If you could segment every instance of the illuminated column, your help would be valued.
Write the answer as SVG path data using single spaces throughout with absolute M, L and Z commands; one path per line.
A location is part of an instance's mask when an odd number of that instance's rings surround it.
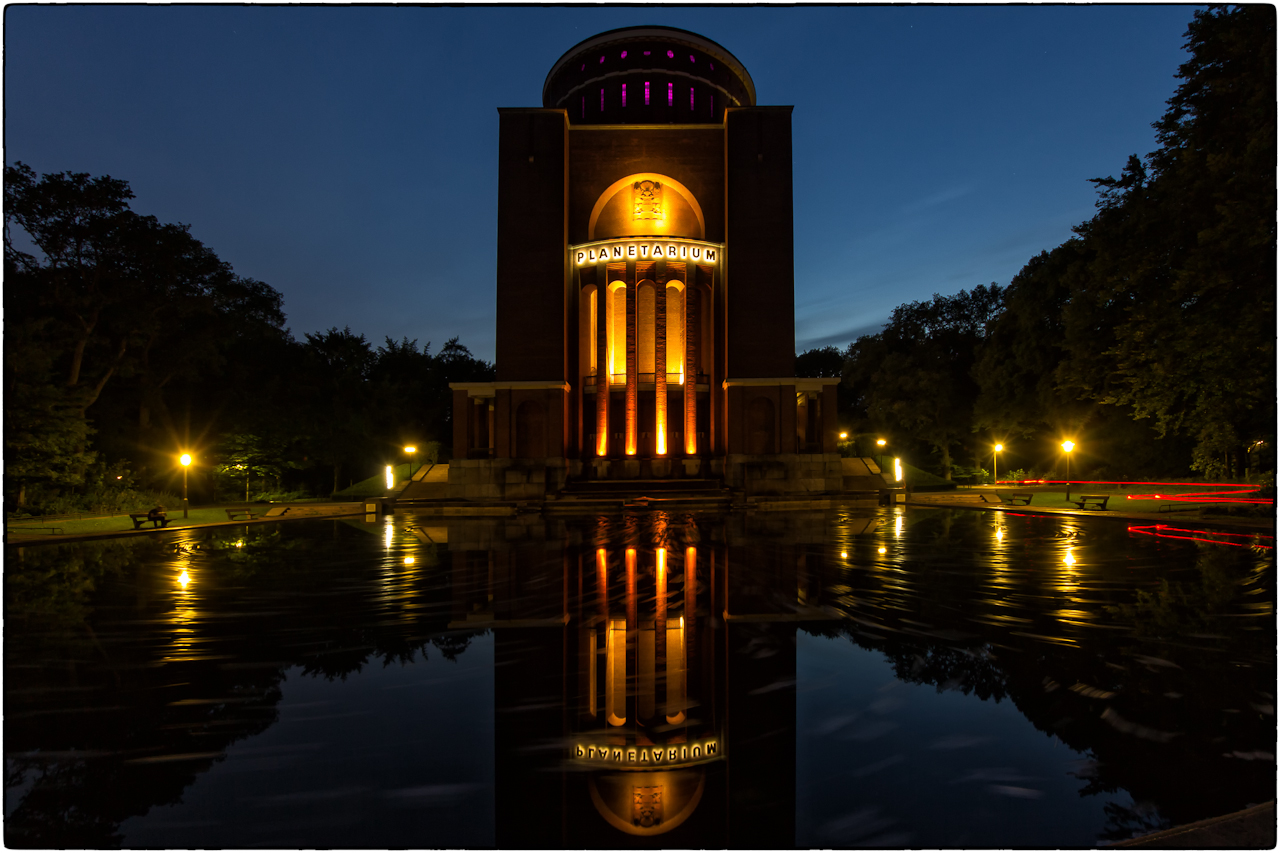
M 582 712 L 594 720 L 599 712 L 598 701 L 597 666 L 597 630 L 593 627 L 582 627 L 580 631 L 579 648 L 579 688 L 583 698 Z
M 663 656 L 666 664 L 666 688 L 665 719 L 670 724 L 681 724 L 686 718 L 686 709 L 685 619 L 682 614 L 675 625 L 668 625 L 666 604 L 665 563 L 665 550 L 659 552 L 663 558 L 659 575 L 661 584 L 658 599 L 661 617 L 658 627 L 664 638 Z M 687 597 L 689 585 L 688 577 L 689 567 L 686 567 L 685 593 Z
M 667 652 L 667 554 L 666 548 L 659 548 L 656 553 L 656 565 L 655 569 L 656 587 L 655 632 L 656 659 L 666 662 Z M 670 685 L 668 681 L 664 689 L 664 707 L 670 696 Z
M 596 369 L 596 456 L 601 457 L 608 456 L 609 425 L 608 421 L 609 405 L 609 365 L 607 348 L 610 317 L 607 310 L 608 278 L 597 275 L 596 304 L 596 344 L 597 350 Z
M 628 631 L 635 631 L 638 627 L 638 608 L 636 583 L 637 559 L 637 551 L 633 548 L 626 548 L 625 553 L 626 581 L 626 626 Z
M 695 676 L 699 669 L 695 634 L 697 607 L 696 600 L 697 578 L 697 549 L 691 546 L 686 548 L 683 593 L 684 637 L 686 649 L 695 649 L 692 659 L 686 652 L 686 673 L 692 671 Z M 686 692 L 688 681 L 694 676 L 686 675 Z
M 696 432 L 697 426 L 696 391 L 697 378 L 699 365 L 698 352 L 701 334 L 699 302 L 700 296 L 696 284 L 696 276 L 689 276 L 685 283 L 685 304 L 684 333 L 686 350 L 685 365 L 684 408 L 684 433 L 686 454 L 694 455 L 698 452 Z
M 663 457 L 668 453 L 666 430 L 667 425 L 666 320 L 666 276 L 657 276 L 660 281 L 655 282 L 655 357 L 654 361 L 655 373 L 655 454 Z
M 635 456 L 638 446 L 638 380 L 637 335 L 637 290 L 635 274 L 627 275 L 625 294 L 626 302 L 626 322 L 625 326 L 626 346 L 625 432 L 625 453 L 629 456 Z
M 637 655 L 638 659 L 637 674 L 637 720 L 642 721 L 652 719 L 655 713 L 656 685 L 656 659 L 661 659 L 661 651 L 658 646 L 662 620 L 655 618 L 655 630 L 651 631 L 642 629 L 638 631 Z M 657 595 L 659 612 L 661 612 L 663 595 L 662 586 L 663 564 L 659 556 L 658 573 L 659 591 Z
M 606 644 L 606 680 L 605 695 L 607 724 L 614 726 L 623 726 L 626 722 L 626 665 L 627 635 L 626 622 L 622 620 L 609 620 Z

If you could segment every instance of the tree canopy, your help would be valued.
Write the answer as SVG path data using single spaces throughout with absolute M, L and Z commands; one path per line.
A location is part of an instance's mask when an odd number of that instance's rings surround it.
M 340 487 L 349 471 L 361 479 L 403 444 L 447 440 L 451 435 L 449 381 L 492 379 L 493 369 L 453 338 L 437 355 L 407 339 L 374 349 L 363 336 L 334 328 L 296 340 L 286 327 L 282 295 L 268 284 L 238 275 L 183 224 L 164 223 L 129 208 L 134 196 L 125 180 L 70 172 L 40 175 L 21 162 L 5 169 L 5 487 L 17 504 L 38 503 L 31 489 L 46 497 L 85 488 L 87 471 L 99 461 L 136 468 L 143 480 L 162 488 L 176 472 L 172 459 L 180 449 L 194 449 L 205 466 L 243 484 L 245 479 L 290 480 L 320 493 Z M 15 240 L 19 228 L 31 244 L 25 252 Z

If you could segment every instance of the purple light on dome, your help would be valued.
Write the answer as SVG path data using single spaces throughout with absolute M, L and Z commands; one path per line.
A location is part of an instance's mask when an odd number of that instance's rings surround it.
M 585 69 L 585 63 L 583 63 L 580 69 L 580 71 L 584 71 Z
M 696 63 L 696 59 L 694 55 L 690 55 L 690 59 L 691 63 Z
M 709 62 L 709 66 L 710 70 L 714 71 L 714 64 Z
M 601 64 L 605 61 L 605 57 L 602 55 L 599 60 L 599 64 L 600 62 Z
M 628 56 L 627 51 L 626 52 L 625 50 L 621 52 L 621 56 L 620 58 L 624 59 Z
M 647 80 L 644 84 L 644 103 L 647 107 L 650 103 L 650 84 Z
M 626 84 L 622 82 L 621 87 L 621 106 L 626 108 Z
M 693 87 L 690 87 L 690 109 L 693 110 L 695 109 L 695 91 Z
M 668 83 L 668 106 L 673 106 L 673 83 Z
M 709 95 L 709 114 L 713 119 L 715 112 L 714 101 L 714 94 Z
M 668 49 L 667 54 L 668 58 L 674 58 L 674 54 L 673 51 L 669 50 Z
M 585 94 L 581 100 L 581 115 L 580 117 L 585 119 Z
M 645 50 L 643 53 L 644 56 L 648 56 L 650 55 L 650 51 Z
M 604 110 L 605 92 L 603 87 L 600 90 L 600 109 L 603 113 Z

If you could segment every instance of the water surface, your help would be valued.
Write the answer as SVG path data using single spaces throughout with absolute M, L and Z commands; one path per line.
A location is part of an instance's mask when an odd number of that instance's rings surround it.
M 181 531 L 140 538 L 9 549 L 6 567 L 5 677 L 6 843 L 26 847 L 1066 847 L 1098 845 L 1274 799 L 1275 643 L 1272 538 L 1008 513 L 898 509 L 726 516 L 645 514 L 585 519 L 440 520 L 408 516 Z

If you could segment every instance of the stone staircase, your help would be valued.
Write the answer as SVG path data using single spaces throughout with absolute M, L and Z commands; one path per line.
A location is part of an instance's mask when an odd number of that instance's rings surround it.
M 617 511 L 627 509 L 724 509 L 732 503 L 732 495 L 720 479 L 683 478 L 679 479 L 574 481 L 569 483 L 556 495 L 544 504 L 544 511 L 556 512 Z
M 432 500 L 444 499 L 447 495 L 449 464 L 436 464 L 429 466 L 425 466 L 419 471 L 415 471 L 411 481 L 406 483 L 400 493 L 396 496 L 397 501 Z

